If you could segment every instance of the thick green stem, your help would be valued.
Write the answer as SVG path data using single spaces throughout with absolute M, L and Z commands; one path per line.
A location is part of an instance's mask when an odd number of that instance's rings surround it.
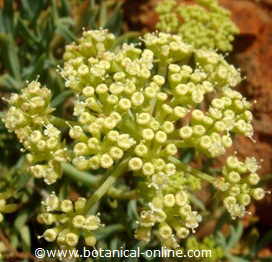
M 189 166 L 189 165 L 182 162 L 174 157 L 169 157 L 168 159 L 178 167 L 182 169 L 184 171 L 192 174 L 196 176 L 201 179 L 213 184 L 215 182 L 215 178 L 207 174 Z
M 51 124 L 52 123 L 55 126 L 59 128 L 67 128 L 68 126 L 67 121 L 61 118 L 54 116 L 50 116 L 49 120 Z
M 86 186 L 94 186 L 94 187 L 98 186 L 102 179 L 103 178 L 102 175 L 93 175 L 86 172 L 80 171 L 75 168 L 71 165 L 66 163 L 63 163 L 62 166 L 65 174 L 75 181 L 78 182 L 80 182 Z
M 159 64 L 158 73 L 160 75 L 166 77 L 167 75 L 168 65 L 165 61 L 164 63 Z
M 124 174 L 127 169 L 127 165 L 128 159 L 124 159 L 109 175 L 105 181 L 102 184 L 93 194 L 88 200 L 86 204 L 86 209 L 85 207 L 86 212 L 97 202 L 106 194 L 112 185 L 116 182 L 117 178 L 123 174 Z
M 96 239 L 99 240 L 103 239 L 114 233 L 121 231 L 125 231 L 125 229 L 124 225 L 120 224 L 114 224 L 116 225 L 111 225 L 106 227 L 99 230 L 98 231 L 96 235 Z
M 113 187 L 111 187 L 108 192 L 107 195 L 113 198 L 118 199 L 136 199 L 138 194 L 136 190 L 130 190 L 132 191 L 126 190 L 126 191 Z
M 68 128 L 70 126 L 78 124 L 77 122 L 63 119 L 59 117 L 54 116 L 50 116 L 49 120 L 50 122 L 51 123 L 58 128 Z

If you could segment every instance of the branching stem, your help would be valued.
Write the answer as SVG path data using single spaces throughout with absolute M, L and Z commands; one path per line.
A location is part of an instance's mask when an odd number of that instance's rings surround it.
M 107 193 L 110 188 L 116 181 L 118 177 L 125 173 L 126 169 L 127 171 L 127 166 L 128 158 L 126 158 L 112 171 L 106 179 L 101 185 L 92 195 L 87 201 L 86 206 L 86 212 L 97 202 Z
M 172 163 L 176 164 L 176 166 L 180 168 L 184 171 L 192 174 L 196 176 L 201 179 L 213 184 L 215 182 L 215 178 L 207 174 L 189 166 L 189 165 L 182 162 L 176 158 L 174 157 L 170 157 L 168 158 Z

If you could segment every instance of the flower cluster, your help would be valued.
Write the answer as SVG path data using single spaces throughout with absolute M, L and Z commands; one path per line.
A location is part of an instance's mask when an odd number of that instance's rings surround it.
M 85 213 L 86 198 L 79 198 L 73 202 L 69 199 L 61 200 L 54 194 L 52 194 L 47 197 L 43 203 L 44 212 L 40 213 L 37 219 L 39 223 L 47 225 L 52 227 L 46 230 L 41 237 L 43 237 L 46 241 L 51 242 L 56 241 L 60 246 L 75 247 L 79 240 L 80 236 L 84 236 L 85 244 L 89 246 L 95 246 L 96 240 L 94 233 L 98 228 L 103 226 L 100 221 L 100 218 L 96 215 L 90 215 L 86 216 Z
M 251 203 L 251 199 L 260 200 L 264 198 L 265 192 L 263 188 L 257 186 L 260 180 L 259 175 L 255 172 L 259 169 L 259 165 L 254 157 L 246 158 L 244 162 L 240 161 L 236 156 L 231 156 L 227 158 L 226 163 L 222 170 L 223 176 L 217 178 L 214 184 L 219 191 L 223 195 L 219 198 L 223 199 L 224 205 L 234 220 L 237 217 L 243 217 L 246 213 L 246 207 Z
M 66 87 L 71 88 L 76 94 L 74 113 L 80 124 L 72 127 L 69 133 L 74 142 L 73 153 L 73 164 L 81 170 L 112 169 L 125 155 L 129 156 L 128 171 L 132 171 L 135 176 L 143 177 L 145 182 L 141 186 L 146 193 L 147 208 L 142 212 L 136 236 L 139 239 L 149 241 L 153 227 L 158 229 L 158 236 L 166 247 L 176 247 L 179 239 L 186 238 L 199 224 L 201 217 L 193 208 L 190 202 L 188 185 L 192 175 L 187 170 L 183 170 L 168 159 L 178 154 L 179 148 L 193 148 L 210 157 L 216 157 L 225 153 L 225 149 L 232 145 L 231 133 L 239 133 L 252 137 L 250 105 L 239 92 L 232 90 L 241 80 L 240 74 L 219 55 L 212 51 L 198 50 L 183 42 L 181 37 L 163 33 L 145 35 L 143 39 L 144 49 L 125 44 L 120 48 L 113 50 L 114 36 L 104 31 L 87 31 L 78 42 L 68 46 L 64 57 L 66 61 L 61 73 L 66 81 Z M 206 110 L 197 109 L 207 98 L 210 105 Z
M 66 81 L 66 86 L 73 89 L 77 95 L 74 109 L 74 113 L 80 124 L 72 127 L 69 134 L 75 141 L 73 163 L 78 169 L 87 169 L 110 168 L 123 157 L 127 151 L 134 151 L 134 155 L 129 162 L 130 170 L 149 176 L 155 173 L 155 164 L 160 158 L 175 155 L 180 144 L 185 147 L 196 147 L 210 155 L 217 156 L 224 153 L 224 148 L 231 146 L 230 132 L 240 132 L 251 136 L 251 119 L 243 116 L 248 116 L 248 102 L 242 99 L 239 93 L 230 89 L 240 81 L 239 73 L 225 62 L 223 58 L 213 52 L 196 51 L 190 46 L 183 43 L 180 37 L 167 35 L 162 33 L 158 36 L 151 34 L 146 35 L 144 39 L 147 48 L 143 51 L 131 45 L 125 45 L 116 53 L 108 51 L 105 47 L 112 42 L 113 36 L 103 31 L 84 32 L 79 45 L 74 44 L 67 47 L 65 58 L 67 59 L 62 74 Z M 204 112 L 194 108 L 204 101 L 205 93 L 218 93 L 219 97 L 214 98 L 208 111 Z M 180 119 L 185 118 L 193 109 L 191 121 L 185 125 L 177 132 L 176 124 Z M 85 52 L 83 47 L 91 43 L 93 51 Z M 193 57 L 196 66 L 192 67 L 185 63 Z M 158 158 L 155 162 L 148 161 L 151 155 Z M 157 66 L 158 73 L 152 75 L 152 69 Z
M 138 228 L 135 235 L 137 239 L 149 241 L 153 235 L 157 236 L 164 245 L 170 248 L 178 247 L 179 240 L 185 238 L 197 228 L 202 218 L 194 206 L 191 194 L 201 188 L 201 183 L 208 175 L 197 172 L 188 164 L 181 163 L 177 158 L 182 149 L 192 148 L 196 153 L 213 158 L 223 155 L 226 149 L 232 145 L 232 135 L 236 133 L 252 137 L 253 133 L 251 122 L 250 104 L 241 94 L 233 89 L 241 80 L 240 72 L 225 61 L 224 57 L 212 51 L 199 50 L 183 41 L 181 36 L 164 33 L 147 34 L 135 45 L 131 44 L 115 45 L 115 36 L 104 30 L 84 31 L 82 36 L 78 41 L 67 46 L 64 56 L 64 67 L 60 72 L 65 81 L 65 86 L 74 92 L 74 121 L 69 130 L 71 140 L 71 162 L 79 170 L 96 171 L 106 174 L 106 179 L 88 201 L 80 199 L 74 203 L 69 200 L 60 200 L 53 194 L 44 202 L 45 211 L 38 218 L 39 222 L 54 226 L 44 232 L 43 237 L 49 241 L 57 241 L 60 245 L 75 246 L 78 242 L 81 231 L 87 245 L 94 245 L 95 241 L 94 233 L 101 225 L 99 217 L 86 215 L 89 208 L 111 189 L 118 176 L 127 174 L 135 177 L 137 187 L 144 204 L 138 223 Z M 59 174 L 59 162 L 67 160 L 65 146 L 61 141 L 61 133 L 53 126 L 48 91 L 39 87 L 39 83 L 33 82 L 31 88 L 26 88 L 20 96 L 16 95 L 10 99 L 11 107 L 7 115 L 6 124 L 9 129 L 14 131 L 29 152 L 28 159 L 35 164 L 30 168 L 36 177 L 44 177 L 48 183 L 54 182 Z M 251 195 L 256 199 L 260 199 L 260 189 L 248 189 L 244 192 Z M 226 207 L 232 215 L 236 212 L 237 205 L 227 204 Z M 40 107 L 32 109 L 32 104 L 37 104 L 36 100 L 42 100 Z M 235 171 L 227 167 L 223 174 Z M 19 123 L 16 114 L 20 114 L 22 119 Z M 226 203 L 225 190 L 222 197 Z M 213 184 L 222 191 L 218 183 Z M 52 169 L 45 172 L 45 166 Z M 52 143 L 57 146 L 48 148 Z M 46 93 L 43 99 L 37 99 Z M 45 143 L 41 149 L 37 146 Z M 215 180 L 211 176 L 209 183 Z M 53 136 L 55 143 L 51 142 Z
M 9 131 L 13 131 L 28 152 L 27 157 L 30 164 L 31 162 L 30 172 L 37 178 L 43 178 L 47 184 L 54 183 L 61 175 L 61 167 L 60 163 L 67 160 L 67 150 L 61 139 L 61 131 L 52 124 L 53 118 L 51 114 L 54 109 L 50 106 L 51 94 L 50 90 L 41 86 L 39 82 L 33 81 L 27 85 L 27 87 L 23 89 L 21 94 L 13 94 L 8 101 L 10 106 L 4 120 L 5 124 Z
M 148 203 L 148 209 L 143 210 L 140 215 L 139 226 L 136 232 L 135 237 L 140 240 L 146 241 L 146 242 L 150 241 L 152 229 L 156 226 L 157 230 L 155 231 L 163 246 L 170 248 L 175 248 L 179 247 L 179 241 L 188 237 L 190 233 L 190 229 L 194 233 L 202 219 L 200 215 L 197 211 L 194 211 L 190 200 L 189 194 L 185 188 L 186 177 L 187 173 L 177 172 L 173 175 L 168 177 L 162 173 L 156 177 L 156 181 L 150 181 L 146 188 L 141 188 L 149 191 L 148 199 L 151 199 Z M 149 189 L 152 185 L 156 188 Z
M 234 35 L 239 33 L 238 29 L 231 20 L 229 11 L 219 6 L 217 0 L 195 0 L 195 4 L 187 3 L 184 1 L 181 3 L 175 0 L 162 0 L 157 6 L 156 10 L 159 15 L 159 21 L 157 24 L 157 29 L 163 32 L 173 33 L 181 35 L 185 42 L 193 45 L 198 48 L 212 49 L 227 52 L 232 50 L 231 42 L 234 40 Z

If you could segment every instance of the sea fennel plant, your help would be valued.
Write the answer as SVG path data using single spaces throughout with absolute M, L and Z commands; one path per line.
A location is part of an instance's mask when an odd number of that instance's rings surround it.
M 163 0 L 157 4 L 156 8 L 159 18 L 156 28 L 160 31 L 170 33 L 178 34 L 182 36 L 184 41 L 198 48 L 217 50 L 221 52 L 228 52 L 232 50 L 232 44 L 235 35 L 239 33 L 239 30 L 231 19 L 230 11 L 220 6 L 217 0 L 200 0 L 188 1 L 184 0 L 180 1 L 176 0 Z
M 259 187 L 258 164 L 254 158 L 239 159 L 236 155 L 227 157 L 225 165 L 217 176 L 202 172 L 202 167 L 197 169 L 192 167 L 191 162 L 186 164 L 179 159 L 184 149 L 193 148 L 198 156 L 214 159 L 225 154 L 227 148 L 231 147 L 234 133 L 253 138 L 251 104 L 238 92 L 233 89 L 241 80 L 240 73 L 220 55 L 213 51 L 201 50 L 183 42 L 181 36 L 164 33 L 145 34 L 136 45 L 130 44 L 116 45 L 115 36 L 105 30 L 83 31 L 83 35 L 77 42 L 67 46 L 64 56 L 64 67 L 59 70 L 65 82 L 65 87 L 74 92 L 73 109 L 73 121 L 56 117 L 50 103 L 50 91 L 35 81 L 28 84 L 21 94 L 13 94 L 8 102 L 10 106 L 5 118 L 6 128 L 15 133 L 27 152 L 30 172 L 37 178 L 42 178 L 47 185 L 51 184 L 62 178 L 63 169 L 69 174 L 69 161 L 77 171 L 79 181 L 81 172 L 90 177 L 91 195 L 72 201 L 68 199 L 61 199 L 53 192 L 43 202 L 42 212 L 38 217 L 39 222 L 48 226 L 42 236 L 49 242 L 57 241 L 60 246 L 77 246 L 80 237 L 84 237 L 86 245 L 95 246 L 97 230 L 103 226 L 99 212 L 93 215 L 89 213 L 109 191 L 114 198 L 118 191 L 114 186 L 124 187 L 129 191 L 118 193 L 122 196 L 135 189 L 142 205 L 135 237 L 140 240 L 149 242 L 153 236 L 160 240 L 162 245 L 171 248 L 178 248 L 180 241 L 196 231 L 203 218 L 192 200 L 193 193 L 202 188 L 203 183 L 209 182 L 216 189 L 218 197 L 233 218 L 244 216 L 252 199 L 261 200 L 266 192 Z M 69 127 L 68 136 L 64 129 Z

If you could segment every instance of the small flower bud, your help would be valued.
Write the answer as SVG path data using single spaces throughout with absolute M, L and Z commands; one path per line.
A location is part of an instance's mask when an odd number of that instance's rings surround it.
M 55 216 L 53 214 L 49 213 L 41 213 L 43 214 L 39 214 L 37 218 L 37 221 L 42 224 L 48 225 L 52 225 L 55 221 Z
M 231 196 L 229 196 L 224 199 L 224 203 L 227 209 L 229 209 L 234 205 L 236 204 L 236 200 L 235 197 Z
M 91 215 L 87 217 L 85 223 L 85 228 L 88 230 L 92 231 L 96 230 L 100 227 L 101 223 L 100 225 L 101 222 L 99 218 L 99 217 L 92 215 Z
M 143 94 L 139 92 L 136 92 L 132 95 L 131 100 L 133 105 L 135 106 L 139 106 L 143 104 L 144 102 L 144 98 Z
M 160 86 L 164 85 L 165 81 L 165 78 L 163 76 L 159 75 L 155 75 L 153 78 L 154 82 Z
M 251 198 L 249 194 L 241 194 L 239 197 L 239 199 L 240 203 L 244 206 L 248 206 L 250 204 L 251 200 Z
M 153 162 L 155 169 L 159 171 L 163 170 L 165 167 L 165 161 L 163 159 L 159 158 L 158 159 L 154 159 Z
M 173 113 L 173 111 L 172 107 L 166 104 L 163 104 L 161 108 L 162 109 L 164 113 L 169 114 L 169 115 Z
M 117 124 L 116 120 L 111 117 L 108 117 L 104 119 L 103 125 L 107 130 L 111 130 L 114 129 Z
M 78 212 L 84 209 L 85 206 L 87 201 L 86 198 L 81 197 L 79 198 L 75 201 L 75 211 Z
M 236 185 L 232 186 L 229 190 L 229 194 L 233 196 L 237 196 L 241 193 L 241 189 L 239 185 Z
M 251 173 L 248 177 L 248 180 L 251 185 L 257 185 L 259 183 L 260 179 L 259 175 L 255 173 Z
M 178 118 L 184 118 L 188 112 L 188 111 L 187 109 L 183 107 L 178 106 L 174 108 L 174 115 Z
M 193 127 L 193 134 L 197 136 L 203 136 L 206 132 L 206 130 L 204 126 L 200 125 L 196 125 L 194 126 Z
M 180 137 L 184 139 L 187 139 L 191 137 L 193 133 L 193 131 L 191 127 L 189 126 L 186 126 L 182 127 L 179 131 Z
M 188 93 L 189 89 L 189 86 L 185 84 L 178 84 L 175 89 L 176 93 L 180 96 L 184 96 Z
M 58 197 L 54 194 L 51 194 L 51 195 L 47 197 L 43 204 L 46 206 L 46 210 L 49 212 L 57 210 L 59 206 L 59 201 Z
M 211 103 L 213 107 L 217 108 L 218 109 L 223 109 L 225 105 L 224 100 L 218 98 L 214 98 L 216 99 L 213 99 Z
M 123 98 L 121 100 L 120 98 L 119 105 L 120 109 L 124 111 L 126 111 L 131 108 L 131 103 L 129 99 Z
M 152 140 L 154 137 L 154 133 L 152 129 L 144 129 L 142 132 L 142 137 L 146 140 Z
M 187 228 L 183 227 L 178 227 L 176 231 L 177 235 L 178 238 L 183 239 L 187 238 L 190 232 Z
M 164 196 L 164 205 L 167 207 L 173 207 L 175 204 L 175 196 L 172 194 L 168 194 Z
M 61 200 L 61 204 L 60 207 L 62 212 L 68 213 L 73 211 L 73 204 L 71 200 L 63 200 L 62 202 Z
M 228 176 L 228 180 L 232 183 L 238 183 L 241 179 L 241 178 L 238 172 L 233 171 L 229 173 Z
M 161 223 L 165 221 L 167 217 L 167 214 L 162 210 L 157 210 L 153 212 L 155 213 L 154 214 L 157 222 Z
M 110 141 L 114 142 L 118 140 L 119 134 L 119 132 L 115 130 L 112 130 L 108 132 L 107 137 Z
M 170 155 L 176 155 L 178 151 L 178 150 L 175 144 L 168 144 L 165 149 L 167 154 Z
M 65 237 L 65 241 L 67 245 L 73 247 L 77 245 L 79 238 L 77 234 L 70 232 L 71 233 L 67 233 Z
M 53 150 L 57 148 L 59 144 L 59 140 L 55 137 L 52 137 L 50 138 L 46 141 L 47 147 L 49 150 Z
M 88 246 L 94 247 L 96 243 L 96 237 L 92 235 L 87 235 L 89 236 L 86 236 L 84 240 L 85 240 L 85 244 Z
M 141 227 L 137 228 L 137 229 L 135 233 L 135 238 L 139 240 L 146 241 L 144 242 L 149 242 L 151 237 L 151 232 L 150 228 L 144 227 Z
M 36 130 L 34 130 L 30 136 L 30 141 L 35 144 L 35 143 L 39 142 L 42 138 L 42 133 L 40 131 Z
M 94 170 L 98 169 L 100 166 L 100 156 L 94 156 L 90 158 L 88 162 L 90 168 Z
M 79 118 L 79 122 L 82 124 L 90 124 L 95 119 L 91 114 L 87 112 L 84 112 L 80 114 Z M 77 137 L 80 137 L 83 133 L 83 132 L 82 128 L 78 126 L 75 126 L 70 129 L 73 130 L 69 133 L 72 138 L 77 139 Z
M 92 97 L 94 94 L 94 88 L 90 86 L 85 87 L 82 91 L 83 95 L 87 97 Z
M 74 227 L 79 228 L 83 228 L 85 223 L 85 217 L 81 215 L 77 215 L 73 218 L 72 222 Z
M 176 204 L 180 206 L 184 206 L 188 201 L 188 194 L 183 191 L 179 191 L 181 192 L 176 193 L 175 197 L 176 201 Z
M 168 97 L 166 93 L 162 92 L 158 92 L 157 95 L 157 100 L 162 102 L 167 100 Z
M 80 170 L 87 170 L 89 167 L 89 161 L 83 157 L 81 156 L 79 157 L 74 158 L 72 162 L 74 166 Z
M 46 147 L 46 142 L 43 140 L 39 140 L 41 141 L 38 141 L 36 145 L 39 151 L 45 151 Z
M 74 146 L 73 150 L 76 156 L 84 155 L 88 154 L 88 147 L 86 143 L 81 142 L 79 143 L 78 143 Z
M 148 147 L 146 145 L 142 144 L 138 144 L 135 148 L 135 149 L 134 151 L 137 156 L 141 157 L 145 156 L 148 152 Z
M 113 83 L 111 84 L 109 89 L 112 94 L 114 95 L 118 95 L 122 93 L 124 89 L 124 87 L 122 83 L 120 82 L 116 82 L 118 83 Z
M 171 227 L 166 224 L 165 224 L 161 226 L 160 226 L 159 230 L 159 234 L 163 239 L 167 239 L 171 237 L 172 233 L 172 231 Z
M 46 171 L 47 173 L 46 167 L 42 165 L 34 165 L 36 166 L 31 166 L 30 169 L 31 173 L 33 174 L 35 178 L 41 178 L 46 176 Z
M 145 227 L 150 227 L 154 226 L 156 218 L 155 217 L 153 212 L 151 211 L 142 211 L 140 217 L 140 224 Z
M 96 88 L 96 90 L 95 90 L 97 94 L 102 95 L 107 93 L 108 91 L 108 87 L 104 84 L 99 84 Z
M 228 136 L 222 136 L 222 143 L 224 146 L 224 147 L 228 148 L 232 146 L 233 143 L 231 137 L 227 135 Z
M 169 134 L 173 132 L 175 128 L 174 124 L 173 123 L 169 121 L 165 121 L 162 126 L 162 130 L 166 133 Z
M 118 103 L 118 99 L 119 100 L 117 96 L 113 95 L 109 95 L 107 98 L 107 103 L 111 104 L 109 105 L 114 105 Z
M 55 229 L 47 229 L 43 234 L 44 239 L 49 242 L 52 242 L 56 240 L 58 233 L 59 232 Z
M 149 176 L 153 174 L 154 174 L 155 170 L 154 165 L 152 163 L 148 162 L 147 162 L 145 163 L 144 164 L 142 170 L 144 175 Z
M 124 151 L 118 147 L 111 147 L 110 151 L 109 152 L 110 156 L 115 160 L 118 160 L 122 158 L 124 154 Z
M 237 169 L 239 166 L 239 162 L 237 158 L 233 156 L 230 156 L 228 157 L 226 163 L 228 168 L 229 167 L 231 169 Z
M 264 189 L 260 188 L 257 188 L 253 190 L 252 194 L 253 198 L 257 200 L 261 200 L 265 197 L 265 193 Z
M 146 88 L 145 87 L 144 93 L 146 97 L 150 99 L 155 98 L 155 97 L 157 93 L 157 91 L 155 87 L 149 86 Z
M 130 169 L 133 171 L 136 171 L 141 169 L 143 165 L 143 161 L 139 158 L 137 157 L 132 158 L 130 159 L 128 164 Z
M 200 110 L 196 109 L 192 111 L 192 119 L 197 121 L 199 122 L 203 120 L 204 116 L 204 113 Z
M 112 112 L 110 115 L 111 118 L 115 120 L 116 123 L 118 123 L 122 120 L 122 116 L 117 112 Z
M 152 119 L 149 124 L 150 128 L 154 130 L 155 131 L 159 130 L 160 126 L 160 122 L 159 122 L 154 119 Z
M 136 120 L 138 124 L 142 125 L 146 125 L 150 122 L 151 118 L 151 115 L 148 113 L 141 113 L 137 115 L 137 120 Z
M 162 131 L 158 131 L 155 135 L 155 139 L 158 143 L 162 144 L 166 142 L 167 140 L 167 135 L 166 133 Z
M 113 160 L 109 154 L 104 154 L 101 156 L 100 163 L 102 168 L 110 168 L 113 164 L 114 163 Z
M 182 205 L 179 210 L 180 215 L 184 216 L 185 217 L 190 216 L 190 215 L 192 212 L 191 206 L 188 204 L 184 204 L 186 205 Z
M 169 174 L 170 176 L 175 174 L 176 172 L 176 166 L 174 164 L 170 163 L 169 163 L 165 165 L 164 170 L 168 176 Z

